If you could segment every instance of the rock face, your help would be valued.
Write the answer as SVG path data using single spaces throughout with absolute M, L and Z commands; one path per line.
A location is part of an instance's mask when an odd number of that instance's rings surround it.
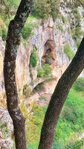
M 13 135 L 13 126 L 12 121 L 9 115 L 8 111 L 1 107 L 0 108 L 0 149 L 7 149 L 5 148 L 13 149 L 13 142 L 11 138 L 11 135 Z
M 74 44 L 70 31 L 70 25 L 68 21 L 66 24 L 64 24 L 59 20 L 61 19 L 57 19 L 56 22 L 53 22 L 52 18 L 50 18 L 44 22 L 44 25 L 40 20 L 38 27 L 34 29 L 34 35 L 30 36 L 29 41 L 28 39 L 27 44 L 26 48 L 22 42 L 21 43 L 18 49 L 16 64 L 16 80 L 18 89 L 20 89 L 22 90 L 25 84 L 30 84 L 31 81 L 37 79 L 37 67 L 42 65 L 42 62 L 46 63 L 46 62 L 50 64 L 53 69 L 54 74 L 55 74 L 57 78 L 59 78 L 67 66 L 68 66 L 70 62 L 67 56 L 64 52 L 64 46 L 67 42 L 69 44 L 73 51 L 75 51 Z M 3 61 L 4 55 L 5 45 L 1 38 L 0 39 L 0 94 L 2 97 L 5 91 L 4 88 L 3 69 Z M 35 68 L 32 68 L 30 64 L 30 57 L 34 48 L 35 48 L 38 50 L 36 51 L 39 58 L 37 65 Z M 63 30 L 63 31 L 60 30 L 58 26 L 58 24 L 62 24 Z M 48 59 L 47 57 L 48 53 L 51 57 Z M 59 71 L 60 76 L 55 73 L 58 72 Z M 62 9 L 61 11 L 62 15 L 64 13 Z M 64 14 L 65 16 L 67 15 L 65 14 Z M 55 72 L 54 70 L 56 70 L 56 72 Z
M 58 36 L 57 29 L 56 31 L 54 27 L 54 23 L 51 17 L 49 20 L 45 21 L 45 23 L 43 24 L 41 24 L 41 20 L 39 27 L 35 28 L 34 33 L 34 35 L 30 37 L 30 39 L 28 41 L 28 45 L 26 47 L 21 43 L 18 49 L 16 64 L 16 80 L 18 89 L 23 89 L 23 86 L 30 83 L 32 78 L 31 77 L 30 71 L 32 71 L 31 73 L 33 74 L 33 79 L 34 81 L 37 77 L 37 70 L 38 69 L 34 68 L 31 70 L 30 69 L 30 57 L 33 50 L 33 48 L 35 48 L 37 49 L 37 53 L 39 57 L 38 65 L 41 66 L 42 58 L 44 56 L 49 53 L 49 52 L 49 48 L 51 52 L 50 53 L 52 56 L 50 62 L 52 65 L 53 68 L 59 60 L 56 60 L 58 59 L 57 52 L 58 51 L 61 49 L 63 49 L 61 46 L 61 44 L 59 45 L 56 45 L 58 44 L 55 38 L 59 38 L 60 38 L 60 42 L 62 42 L 62 40 L 59 34 L 59 37 L 54 37 L 56 32 L 56 36 Z M 0 94 L 2 97 L 5 91 L 4 87 L 3 66 L 4 53 L 5 49 L 5 44 L 0 37 Z M 58 50 L 58 46 L 61 48 L 59 49 Z M 62 62 L 59 63 L 62 65 Z M 58 40 L 59 43 L 59 39 Z M 57 59 L 56 58 L 57 55 Z M 68 62 L 68 59 L 67 60 Z
M 16 77 L 17 85 L 18 89 L 23 88 L 24 84 L 28 83 L 29 79 L 29 69 L 27 69 L 29 64 L 28 65 L 29 60 L 28 62 L 29 57 L 27 49 L 24 47 L 22 43 L 21 44 L 18 49 L 16 64 Z M 4 81 L 3 77 L 4 79 L 3 74 L 3 62 L 4 56 L 5 46 L 2 40 L 1 39 L 0 37 L 0 94 L 1 98 L 3 96 L 5 91 L 4 86 Z
M 0 96 L 3 96 L 4 90 L 4 85 L 3 72 L 3 65 L 4 53 L 5 47 L 3 42 L 1 38 L 0 39 Z

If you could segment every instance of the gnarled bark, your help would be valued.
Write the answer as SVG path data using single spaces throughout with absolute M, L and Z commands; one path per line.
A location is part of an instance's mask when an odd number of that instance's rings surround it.
M 15 79 L 15 65 L 17 53 L 17 49 L 20 42 L 21 32 L 23 28 L 27 18 L 28 17 L 31 10 L 33 0 L 22 0 L 17 11 L 15 18 L 10 22 L 8 32 L 7 38 L 5 51 L 4 64 L 4 76 L 5 86 L 7 98 L 7 105 L 9 113 L 13 121 L 14 129 L 15 141 L 16 145 L 16 149 L 26 149 L 25 129 L 25 119 L 22 114 L 18 106 L 18 97 L 16 84 Z
M 84 67 L 84 37 L 80 45 L 76 54 L 71 63 L 62 76 L 58 82 L 58 83 L 53 94 L 51 98 L 51 100 L 48 107 L 44 121 L 41 133 L 40 143 L 39 145 L 39 149 L 52 149 L 53 143 L 55 132 L 57 122 L 62 108 L 68 94 L 70 89 L 72 86 L 74 82 L 82 71 Z

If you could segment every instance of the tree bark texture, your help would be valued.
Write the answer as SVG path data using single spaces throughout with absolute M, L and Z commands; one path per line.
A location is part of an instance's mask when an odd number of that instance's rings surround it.
M 40 143 L 39 145 L 39 149 L 52 149 L 54 138 L 56 126 L 61 110 L 68 94 L 74 82 L 82 71 L 84 67 L 84 37 L 80 45 L 76 54 L 71 63 L 62 76 L 58 82 L 58 83 L 53 94 L 51 98 L 51 100 L 48 107 L 45 117 L 41 133 Z
M 6 43 L 5 53 L 4 62 L 4 77 L 5 85 L 7 100 L 7 105 L 9 113 L 13 121 L 14 128 L 14 132 L 15 138 L 16 149 L 25 149 L 28 147 L 26 147 L 25 130 L 25 119 L 22 114 L 18 106 L 18 97 L 16 84 L 15 77 L 15 65 L 17 53 L 17 49 L 20 42 L 21 32 L 23 28 L 27 18 L 28 17 L 31 10 L 33 0 L 22 0 L 17 11 L 15 18 L 10 22 L 8 32 Z

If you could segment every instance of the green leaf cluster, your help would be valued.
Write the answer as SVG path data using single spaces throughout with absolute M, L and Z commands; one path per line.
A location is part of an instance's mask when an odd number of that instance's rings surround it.
M 46 77 L 49 77 L 52 73 L 52 69 L 50 65 L 48 64 L 44 64 L 42 68 L 40 67 L 37 68 L 37 76 L 40 77 L 44 77 L 42 76 Z
M 36 67 L 38 59 L 39 59 L 38 55 L 36 51 L 38 49 L 34 48 L 32 53 L 30 57 L 30 65 L 31 63 L 32 67 Z
M 34 26 L 32 23 L 26 23 L 22 31 L 22 35 L 23 39 L 28 40 L 28 39 L 32 33 L 32 28 L 33 30 Z
M 36 16 L 38 16 L 44 20 L 48 18 L 50 16 L 54 17 L 53 18 L 53 20 L 55 20 L 57 16 L 59 11 L 59 7 L 60 1 L 58 0 L 34 0 L 34 6 L 33 4 L 32 14 Z
M 60 30 L 62 31 L 60 32 L 64 32 L 62 25 L 59 23 L 57 25 L 59 29 Z
M 72 19 L 71 20 L 70 26 L 71 30 L 72 38 L 74 39 L 77 49 L 79 45 L 80 44 L 82 35 L 83 35 L 83 31 L 81 29 L 81 23 L 80 25 L 81 20 L 81 16 L 77 7 L 76 10 L 74 7 L 72 10 L 72 13 L 70 14 Z
M 74 56 L 74 53 L 70 47 L 70 46 L 67 42 L 64 47 L 64 51 L 70 60 L 72 60 Z
M 75 91 L 73 86 L 68 96 L 63 108 L 58 121 L 56 132 L 55 139 L 56 144 L 57 142 L 58 149 L 61 143 L 62 146 L 60 146 L 64 149 L 66 148 L 66 149 L 68 148 L 73 149 L 73 145 L 72 147 L 73 144 L 78 145 L 77 144 L 75 141 L 78 139 L 74 137 L 74 144 L 73 142 L 72 144 L 72 138 L 69 138 L 72 136 L 72 132 L 73 133 L 75 137 L 75 133 L 77 135 L 76 133 L 79 133 L 81 135 L 82 130 L 83 132 L 84 126 L 84 121 L 83 123 L 84 115 L 84 111 L 83 113 L 84 106 L 84 102 L 82 94 L 76 90 Z M 65 140 L 67 139 L 68 141 Z
M 18 8 L 18 6 L 21 0 L 1 0 L 0 3 L 0 11 L 1 15 L 3 18 L 5 20 L 9 18 L 11 17 L 9 16 L 14 16 L 17 8 Z
M 76 91 L 83 92 L 84 90 L 84 78 L 82 77 L 83 78 L 78 78 L 74 84 L 73 86 Z

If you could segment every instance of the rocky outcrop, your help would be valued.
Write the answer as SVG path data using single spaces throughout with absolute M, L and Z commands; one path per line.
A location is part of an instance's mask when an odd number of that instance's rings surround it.
M 51 17 L 49 20 L 45 21 L 44 25 L 43 23 L 42 25 L 40 20 L 39 25 L 38 27 L 34 29 L 34 35 L 30 37 L 28 41 L 28 46 L 27 44 L 26 48 L 22 42 L 21 43 L 18 49 L 16 64 L 16 80 L 18 89 L 20 89 L 22 90 L 25 84 L 29 84 L 30 83 L 32 78 L 31 79 L 30 66 L 30 57 L 33 50 L 33 48 L 35 48 L 37 49 L 37 53 L 39 57 L 38 65 L 41 66 L 42 61 L 42 57 L 47 54 L 49 53 L 49 47 L 51 51 L 50 54 L 52 55 L 51 59 L 49 63 L 51 63 L 54 68 L 57 62 L 56 57 L 56 56 L 58 57 L 56 53 L 56 52 L 60 50 L 60 49 L 58 49 L 57 41 L 55 39 L 54 35 L 56 31 L 54 27 L 54 23 Z M 0 39 L 0 95 L 4 96 L 3 95 L 4 91 L 5 93 L 4 86 L 3 67 L 3 63 L 5 47 L 5 43 Z M 33 79 L 34 81 L 37 77 L 37 70 L 38 69 L 34 68 L 31 70 L 33 75 Z M 61 45 L 60 44 L 61 49 L 62 49 Z
M 46 63 L 50 64 L 53 69 L 53 72 L 57 71 L 56 72 L 60 71 L 60 76 L 59 75 L 58 77 L 56 73 L 54 73 L 56 76 L 58 79 L 61 75 L 65 69 L 64 66 L 66 67 L 69 65 L 70 61 L 67 56 L 64 52 L 64 46 L 67 42 L 75 53 L 76 49 L 74 46 L 74 41 L 72 38 L 70 31 L 70 25 L 68 21 L 65 25 L 60 19 L 57 19 L 56 22 L 53 22 L 52 18 L 50 18 L 44 22 L 44 24 L 43 25 L 40 19 L 39 24 L 33 31 L 34 33 L 29 39 L 26 46 L 25 47 L 22 41 L 18 49 L 16 64 L 16 78 L 17 86 L 19 90 L 22 90 L 25 84 L 30 85 L 32 80 L 33 81 L 37 79 L 37 68 L 38 66 L 41 67 L 42 63 Z M 4 52 L 5 46 L 4 42 L 3 42 L 0 37 L 0 95 L 3 96 L 4 90 L 3 64 Z M 37 65 L 35 68 L 31 67 L 30 62 L 30 57 L 34 48 L 35 48 L 38 50 L 36 51 L 39 58 Z M 62 14 L 67 17 L 69 16 L 65 14 L 63 10 L 61 10 L 61 14 Z M 61 24 L 63 29 L 63 31 L 59 29 L 59 24 Z M 48 55 L 50 56 L 49 60 L 47 56 Z M 63 69 L 64 67 L 64 70 Z
M 0 37 L 0 95 L 2 98 L 4 91 L 4 84 L 3 71 L 3 64 L 4 54 L 5 48 L 4 43 Z
M 12 141 L 11 136 L 13 136 L 13 126 L 12 121 L 7 110 L 1 107 L 0 108 L 0 149 L 7 149 L 5 148 L 13 149 L 13 139 Z
M 17 57 L 16 62 L 16 80 L 18 89 L 23 89 L 24 84 L 28 83 L 29 81 L 29 70 L 28 65 L 29 67 L 29 63 L 28 59 L 29 61 L 29 56 L 28 52 L 29 52 L 24 46 L 22 43 L 21 44 L 18 49 Z M 3 69 L 3 63 L 4 57 L 5 45 L 1 39 L 0 37 L 0 96 L 2 97 L 5 93 L 4 84 Z

